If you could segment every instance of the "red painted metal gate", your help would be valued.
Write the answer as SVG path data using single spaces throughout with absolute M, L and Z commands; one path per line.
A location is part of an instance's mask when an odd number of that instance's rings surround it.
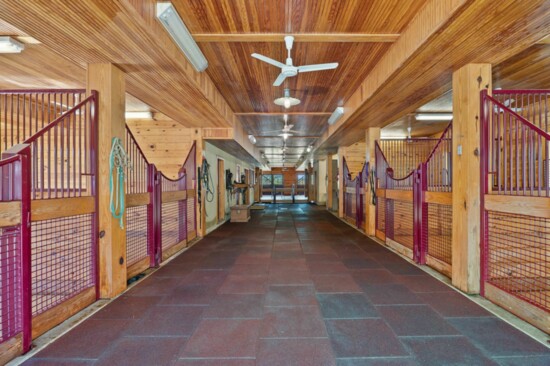
M 347 221 L 354 225 L 359 229 L 363 229 L 364 217 L 365 212 L 364 203 L 364 172 L 367 166 L 365 163 L 361 170 L 354 179 L 352 179 L 345 158 L 343 158 L 343 162 L 344 194 L 344 215 Z

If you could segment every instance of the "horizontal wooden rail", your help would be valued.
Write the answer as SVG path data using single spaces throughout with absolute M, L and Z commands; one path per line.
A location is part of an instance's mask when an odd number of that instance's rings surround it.
M 427 191 L 425 194 L 424 198 L 424 202 L 431 203 L 446 205 L 452 205 L 452 192 L 434 192 Z
M 386 189 L 378 188 L 375 193 L 377 198 L 378 197 L 385 198 L 386 196 Z
M 502 212 L 514 214 L 539 217 L 546 218 L 550 218 L 550 198 L 542 197 L 517 196 L 499 195 L 485 195 L 485 209 L 489 211 Z
M 162 192 L 162 203 L 165 203 L 178 201 L 185 200 L 187 197 L 187 191 L 171 191 L 167 192 Z
M 413 191 L 411 190 L 397 190 L 387 189 L 386 192 L 386 199 L 390 199 L 399 201 L 403 201 L 412 202 L 413 200 Z
M 6 227 L 18 225 L 21 221 L 21 201 L 12 201 L 10 202 L 0 202 L 0 227 Z
M 126 206 L 127 208 L 131 207 L 142 206 L 149 204 L 151 195 L 150 193 L 139 193 L 135 194 L 127 194 L 126 197 Z
M 56 199 L 34 200 L 31 203 L 31 221 L 39 221 L 87 214 L 95 212 L 95 197 L 77 197 L 75 198 L 62 198 Z

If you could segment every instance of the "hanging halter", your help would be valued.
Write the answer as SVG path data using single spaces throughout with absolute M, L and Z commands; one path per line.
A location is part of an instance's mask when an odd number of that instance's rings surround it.
M 124 192 L 125 168 L 133 169 L 131 163 L 124 149 L 121 139 L 115 137 L 112 141 L 112 148 L 110 154 L 109 164 L 110 168 L 110 178 L 109 182 L 110 186 L 110 211 L 114 218 L 119 219 L 120 226 L 123 230 L 124 226 L 125 196 Z M 114 174 L 113 170 L 116 170 L 116 179 L 113 179 Z

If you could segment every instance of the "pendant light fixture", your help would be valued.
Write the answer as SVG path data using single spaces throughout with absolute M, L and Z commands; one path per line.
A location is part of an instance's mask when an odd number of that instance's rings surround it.
M 296 98 L 294 98 L 290 96 L 290 92 L 288 88 L 284 88 L 284 96 L 276 99 L 275 98 L 274 103 L 277 105 L 283 106 L 288 109 L 289 108 L 296 105 L 300 104 L 300 100 Z

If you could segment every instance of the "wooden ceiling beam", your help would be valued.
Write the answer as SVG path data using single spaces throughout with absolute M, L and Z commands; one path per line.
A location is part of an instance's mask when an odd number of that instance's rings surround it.
M 336 43 L 346 42 L 363 43 L 390 43 L 394 42 L 399 38 L 400 34 L 382 34 L 360 33 L 299 33 L 295 34 L 279 33 L 235 33 L 231 34 L 211 33 L 196 33 L 192 35 L 196 42 L 200 43 L 215 42 L 252 42 L 256 43 L 267 42 L 282 42 L 285 36 L 290 35 L 294 36 L 296 42 L 313 42 Z

